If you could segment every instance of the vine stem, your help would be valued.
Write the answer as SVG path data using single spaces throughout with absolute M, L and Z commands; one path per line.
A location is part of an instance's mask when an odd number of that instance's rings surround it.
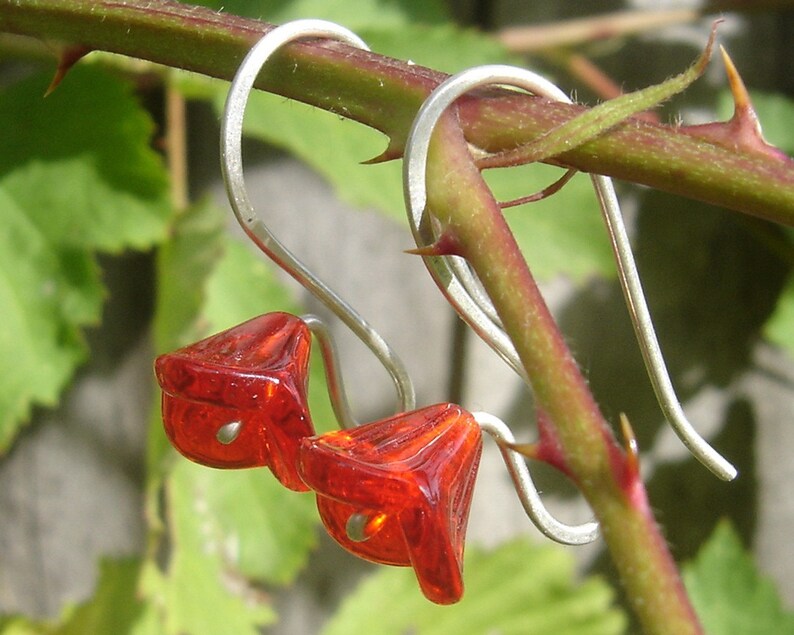
M 703 633 L 689 601 L 674 562 L 652 514 L 633 450 L 628 452 L 619 445 L 608 423 L 600 412 L 579 369 L 547 307 L 497 203 L 472 158 L 467 143 L 455 118 L 449 113 L 439 121 L 429 150 L 427 180 L 429 209 L 441 223 L 445 234 L 453 236 L 462 254 L 478 274 L 518 352 L 530 379 L 539 410 L 546 413 L 562 455 L 558 458 L 597 514 L 603 535 L 634 610 L 648 635 L 682 635 Z

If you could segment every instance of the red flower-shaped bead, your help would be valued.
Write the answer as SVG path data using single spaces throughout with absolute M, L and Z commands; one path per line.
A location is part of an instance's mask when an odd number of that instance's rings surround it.
M 220 468 L 243 468 L 267 465 L 286 487 L 300 492 L 307 489 L 297 473 L 297 456 L 300 439 L 315 434 L 307 408 L 306 389 L 311 336 L 305 323 L 297 317 L 284 313 L 271 313 L 253 319 L 177 351 L 160 356 L 155 363 L 156 376 L 163 391 L 162 408 L 165 430 L 172 444 L 189 459 L 208 466 Z
M 306 484 L 317 492 L 318 509 L 329 534 L 347 550 L 365 559 L 390 565 L 413 566 L 423 593 L 433 602 L 447 604 L 457 602 L 463 593 L 462 568 L 464 541 L 474 483 L 482 449 L 481 430 L 471 414 L 452 404 L 440 404 L 346 430 L 341 430 L 305 439 L 301 442 L 299 469 Z

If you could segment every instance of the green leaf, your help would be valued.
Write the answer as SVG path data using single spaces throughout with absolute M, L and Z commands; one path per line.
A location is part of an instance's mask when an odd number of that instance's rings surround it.
M 211 333 L 228 328 L 260 314 L 275 311 L 282 311 L 298 314 L 300 310 L 292 299 L 287 289 L 277 281 L 273 273 L 275 265 L 253 249 L 250 243 L 245 243 L 226 237 L 223 244 L 223 256 L 206 281 L 206 298 L 201 314 L 203 319 L 207 321 L 207 332 Z
M 343 604 L 341 608 L 324 630 L 322 635 L 346 635 L 350 633 L 377 633 L 381 635 L 429 635 L 453 633 L 457 635 L 480 635 L 484 633 L 550 635 L 616 635 L 625 631 L 626 619 L 613 605 L 614 593 L 602 580 L 592 578 L 580 584 L 575 582 L 573 558 L 559 547 L 532 545 L 525 539 L 503 545 L 489 554 L 472 548 L 466 560 L 465 578 L 466 590 L 463 601 L 451 606 L 437 606 L 427 601 L 420 592 L 411 568 L 384 567 L 364 582 Z
M 37 624 L 25 616 L 0 616 L 0 635 L 47 635 L 49 632 L 45 625 Z
M 200 337 L 201 332 L 206 333 L 206 324 L 201 324 L 200 315 L 206 299 L 206 286 L 207 280 L 224 253 L 226 220 L 224 215 L 208 197 L 199 202 L 180 215 L 172 229 L 172 238 L 159 249 L 157 261 L 157 280 L 156 313 L 154 321 L 154 338 L 156 351 L 163 352 L 186 345 Z
M 751 557 L 744 549 L 737 535 L 728 522 L 721 522 L 695 560 L 684 569 L 684 580 L 688 591 L 708 635 L 794 635 L 794 613 L 783 610 L 779 596 L 773 584 L 759 573 Z
M 0 312 L 3 316 L 3 327 L 0 332 L 0 369 L 3 379 L 0 383 L 0 452 L 8 447 L 16 432 L 20 420 L 28 416 L 32 402 L 53 406 L 61 390 L 85 354 L 78 326 L 98 316 L 102 295 L 91 260 L 86 261 L 84 254 L 57 249 L 28 218 L 15 199 L 8 195 L 0 179 L 0 221 L 5 229 L 0 234 Z
M 5 188 L 47 240 L 65 247 L 119 251 L 125 248 L 148 248 L 164 239 L 170 211 L 167 195 L 167 178 L 161 159 L 150 147 L 155 125 L 132 96 L 130 85 L 95 67 L 74 68 L 57 90 L 44 99 L 49 77 L 39 74 L 0 93 L 0 123 L 4 130 L 0 143 L 0 172 Z
M 286 489 L 265 469 L 219 471 L 190 465 L 192 491 L 201 493 L 207 512 L 194 521 L 202 526 L 202 531 L 217 536 L 219 543 L 226 546 L 224 561 L 231 570 L 253 581 L 282 585 L 291 582 L 299 570 L 305 565 L 307 556 L 316 544 L 315 530 L 317 519 L 314 496 L 308 493 L 297 493 Z
M 47 78 L 37 75 L 1 91 L 0 100 L 0 202 L 0 221 L 5 229 L 0 234 L 0 312 L 4 319 L 0 343 L 0 374 L 0 453 L 6 449 L 34 404 L 52 406 L 86 352 L 80 328 L 100 320 L 103 292 L 93 251 L 147 247 L 164 238 L 169 211 L 164 167 L 150 147 L 152 124 L 131 95 L 128 85 L 94 68 L 71 74 L 60 90 L 44 100 Z
M 227 473 L 213 471 L 185 460 L 178 460 L 166 483 L 166 500 L 171 549 L 165 571 L 160 571 L 156 563 L 150 559 L 145 565 L 144 590 L 149 601 L 163 607 L 164 632 L 169 634 L 212 635 L 227 632 L 239 635 L 257 635 L 259 627 L 272 622 L 275 617 L 265 598 L 234 567 L 237 556 L 235 541 L 220 532 L 215 511 L 211 508 L 207 493 L 217 476 L 228 477 Z
M 458 27 L 450 24 L 434 25 L 411 24 L 400 28 L 386 28 L 381 24 L 376 23 L 359 32 L 361 36 L 372 50 L 391 57 L 410 60 L 416 64 L 425 66 L 451 74 L 479 64 L 494 63 L 504 63 L 513 60 L 503 45 L 494 38 L 477 31 Z
M 490 166 L 540 161 L 569 151 L 601 135 L 630 117 L 655 106 L 686 89 L 702 75 L 710 59 L 716 31 L 712 28 L 712 33 L 704 51 L 699 57 L 687 70 L 665 81 L 634 92 L 624 94 L 595 106 L 550 130 L 530 143 L 492 158 L 483 164 Z
M 67 611 L 62 624 L 52 631 L 53 635 L 83 635 L 87 633 L 112 633 L 116 635 L 157 635 L 159 628 L 155 607 L 137 599 L 137 589 L 141 568 L 140 560 L 131 558 L 123 560 L 103 560 L 100 564 L 100 574 L 95 594 L 89 601 Z

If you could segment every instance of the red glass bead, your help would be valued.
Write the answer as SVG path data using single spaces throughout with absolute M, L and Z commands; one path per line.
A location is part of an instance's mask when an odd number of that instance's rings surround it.
M 306 484 L 317 492 L 318 509 L 329 534 L 344 548 L 367 560 L 392 565 L 413 566 L 423 593 L 433 602 L 447 604 L 457 602 L 463 594 L 462 567 L 464 541 L 474 483 L 482 449 L 481 430 L 471 414 L 452 404 L 440 404 L 346 430 L 342 430 L 304 439 L 300 446 L 299 471 Z
M 215 468 L 243 468 L 267 465 L 286 487 L 300 491 L 307 491 L 296 470 L 299 439 L 315 434 L 307 407 L 306 388 L 311 337 L 306 324 L 297 317 L 284 313 L 271 313 L 253 319 L 184 348 L 158 357 L 155 363 L 156 376 L 163 391 L 162 408 L 165 430 L 172 444 L 189 459 Z

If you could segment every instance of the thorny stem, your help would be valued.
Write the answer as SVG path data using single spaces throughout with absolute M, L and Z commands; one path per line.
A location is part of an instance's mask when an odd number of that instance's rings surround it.
M 470 155 L 467 144 L 453 118 L 448 116 L 439 121 L 428 159 L 428 206 L 443 225 L 445 232 L 453 234 L 462 252 L 478 274 L 518 352 L 529 376 L 538 407 L 548 415 L 558 438 L 566 468 L 594 510 L 600 522 L 603 535 L 635 611 L 647 634 L 701 634 L 701 627 L 685 593 L 674 562 L 650 510 L 645 489 L 633 463 L 618 443 L 595 403 L 585 381 L 553 319 L 497 204 Z
M 672 560 L 650 512 L 642 484 L 599 411 L 538 290 L 496 204 L 471 159 L 464 138 L 473 145 L 496 154 L 532 140 L 580 112 L 583 108 L 497 91 L 485 91 L 459 100 L 460 128 L 444 117 L 432 146 L 428 174 L 431 209 L 453 230 L 489 293 L 525 365 L 539 404 L 555 427 L 567 466 L 598 516 L 604 536 L 636 612 L 648 633 L 700 633 L 700 628 L 685 595 Z M 271 26 L 165 0 L 143 2 L 100 0 L 0 0 L 0 30 L 65 43 L 69 51 L 97 48 L 226 79 L 231 78 L 245 52 Z M 794 225 L 794 173 L 790 162 L 724 147 L 671 127 L 631 119 L 593 141 L 554 159 L 555 163 L 627 179 L 777 221 Z M 425 97 L 445 76 L 438 72 L 334 43 L 298 43 L 276 56 L 260 79 L 259 87 L 339 113 L 382 131 L 391 138 L 385 158 L 398 158 L 413 117 Z M 295 81 L 294 72 L 299 66 L 301 81 Z
M 0 0 L 0 31 L 32 36 L 47 41 L 122 54 L 229 80 L 246 52 L 271 25 L 165 0 L 138 1 L 90 0 Z M 600 173 L 794 226 L 794 171 L 790 162 L 776 160 L 736 148 L 725 147 L 672 126 L 649 123 L 632 118 L 596 139 L 555 158 L 553 162 L 588 172 Z M 399 158 L 412 119 L 427 94 L 446 77 L 443 73 L 335 43 L 296 43 L 288 47 L 270 62 L 257 85 L 269 91 L 326 109 L 380 130 L 391 139 L 383 158 Z M 560 104 L 526 96 L 488 90 L 461 99 L 460 116 L 467 140 L 487 152 L 500 153 L 528 142 L 585 110 L 582 106 Z M 297 70 L 302 81 L 293 81 Z

